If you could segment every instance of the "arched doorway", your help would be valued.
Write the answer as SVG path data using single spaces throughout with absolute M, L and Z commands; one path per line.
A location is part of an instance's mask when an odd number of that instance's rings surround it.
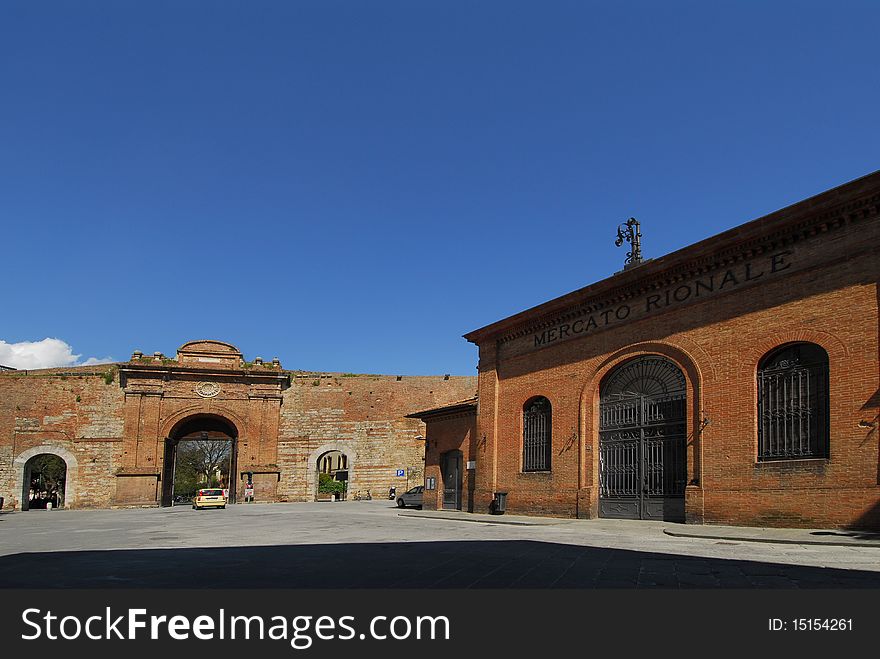
M 162 476 L 162 492 L 161 505 L 166 507 L 178 503 L 188 504 L 197 489 L 205 487 L 218 487 L 228 490 L 228 503 L 235 503 L 237 478 L 237 431 L 233 423 L 222 417 L 213 415 L 196 415 L 187 418 L 177 424 L 166 439 Z
M 317 485 L 316 500 L 323 500 L 330 499 L 334 494 L 337 500 L 344 500 L 347 494 L 349 475 L 349 458 L 345 453 L 339 450 L 330 450 L 318 456 L 316 465 Z
M 23 487 L 21 507 L 22 511 L 37 509 L 58 508 L 64 508 L 67 482 L 67 463 L 58 455 L 51 453 L 41 453 L 28 459 L 24 466 L 22 483 Z
M 599 504 L 599 517 L 685 521 L 684 499 L 687 468 L 686 445 L 686 382 L 683 373 L 670 359 L 657 355 L 648 355 L 627 361 L 610 372 L 600 383 L 599 466 L 600 485 Z

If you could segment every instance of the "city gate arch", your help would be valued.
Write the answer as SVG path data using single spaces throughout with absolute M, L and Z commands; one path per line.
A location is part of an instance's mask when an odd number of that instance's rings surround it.
M 224 489 L 228 489 L 228 503 L 235 503 L 238 480 L 238 443 L 239 433 L 235 424 L 223 415 L 208 413 L 197 413 L 188 416 L 177 422 L 164 440 L 164 452 L 162 472 L 161 506 L 165 507 L 173 505 L 175 496 L 174 487 L 179 448 L 182 442 L 202 443 L 205 450 L 214 452 L 207 460 L 217 462 L 218 476 Z M 228 449 L 228 454 L 221 453 Z

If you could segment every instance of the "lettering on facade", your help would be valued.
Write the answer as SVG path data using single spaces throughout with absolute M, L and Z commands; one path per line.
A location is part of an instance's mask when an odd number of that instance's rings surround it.
M 619 305 L 570 322 L 562 323 L 533 335 L 533 348 L 544 347 L 560 340 L 586 334 L 625 322 L 629 319 L 643 316 L 679 304 L 713 295 L 713 294 L 734 289 L 747 283 L 752 283 L 785 270 L 791 267 L 790 256 L 792 251 L 783 251 L 771 255 L 765 260 L 758 263 L 748 262 L 737 267 L 707 275 L 669 288 L 664 291 L 647 295 L 642 301 Z

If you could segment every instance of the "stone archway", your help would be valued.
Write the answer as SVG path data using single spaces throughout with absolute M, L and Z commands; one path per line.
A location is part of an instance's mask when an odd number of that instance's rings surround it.
M 336 500 L 345 499 L 346 497 L 349 472 L 349 458 L 345 451 L 334 449 L 320 455 L 316 461 L 317 477 L 317 490 L 315 494 L 316 500 L 325 500 L 331 498 L 331 494 L 335 494 Z M 322 483 L 326 480 L 334 488 L 332 492 L 322 489 Z
M 306 500 L 316 500 L 318 491 L 318 475 L 321 467 L 319 460 L 324 456 L 337 452 L 346 457 L 347 484 L 347 492 L 352 493 L 356 492 L 356 476 L 357 454 L 353 446 L 348 442 L 337 440 L 323 444 L 310 453 L 306 461 L 309 466 L 306 472 L 306 488 L 305 492 Z
M 207 479 L 206 486 L 218 486 L 228 490 L 228 503 L 235 503 L 238 485 L 237 455 L 239 434 L 235 424 L 224 416 L 206 413 L 197 413 L 182 418 L 172 427 L 164 441 L 164 453 L 162 469 L 162 481 L 160 505 L 166 507 L 173 505 L 175 497 L 175 479 L 178 465 L 179 449 L 192 444 L 201 445 L 204 454 L 203 467 L 208 470 L 204 474 Z M 212 482 L 211 478 L 218 478 L 219 484 Z M 181 494 L 188 496 L 192 493 L 188 491 Z
M 79 464 L 74 454 L 65 448 L 50 444 L 43 444 L 26 450 L 17 456 L 13 462 L 13 466 L 16 479 L 15 491 L 21 494 L 21 500 L 16 507 L 20 510 L 28 510 L 28 493 L 30 482 L 29 465 L 32 459 L 38 456 L 47 454 L 56 456 L 63 460 L 66 466 L 64 493 L 64 507 L 68 509 L 77 507 L 79 494 Z

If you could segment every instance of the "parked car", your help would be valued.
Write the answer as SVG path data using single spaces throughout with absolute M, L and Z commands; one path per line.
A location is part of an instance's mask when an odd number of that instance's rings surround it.
M 397 500 L 397 506 L 403 508 L 410 506 L 421 509 L 423 504 L 423 498 L 424 486 L 420 485 L 413 488 L 402 494 Z
M 224 490 L 217 488 L 211 488 L 209 489 L 199 489 L 193 500 L 192 508 L 198 510 L 205 508 L 214 507 L 226 508 L 227 499 L 224 495 Z

